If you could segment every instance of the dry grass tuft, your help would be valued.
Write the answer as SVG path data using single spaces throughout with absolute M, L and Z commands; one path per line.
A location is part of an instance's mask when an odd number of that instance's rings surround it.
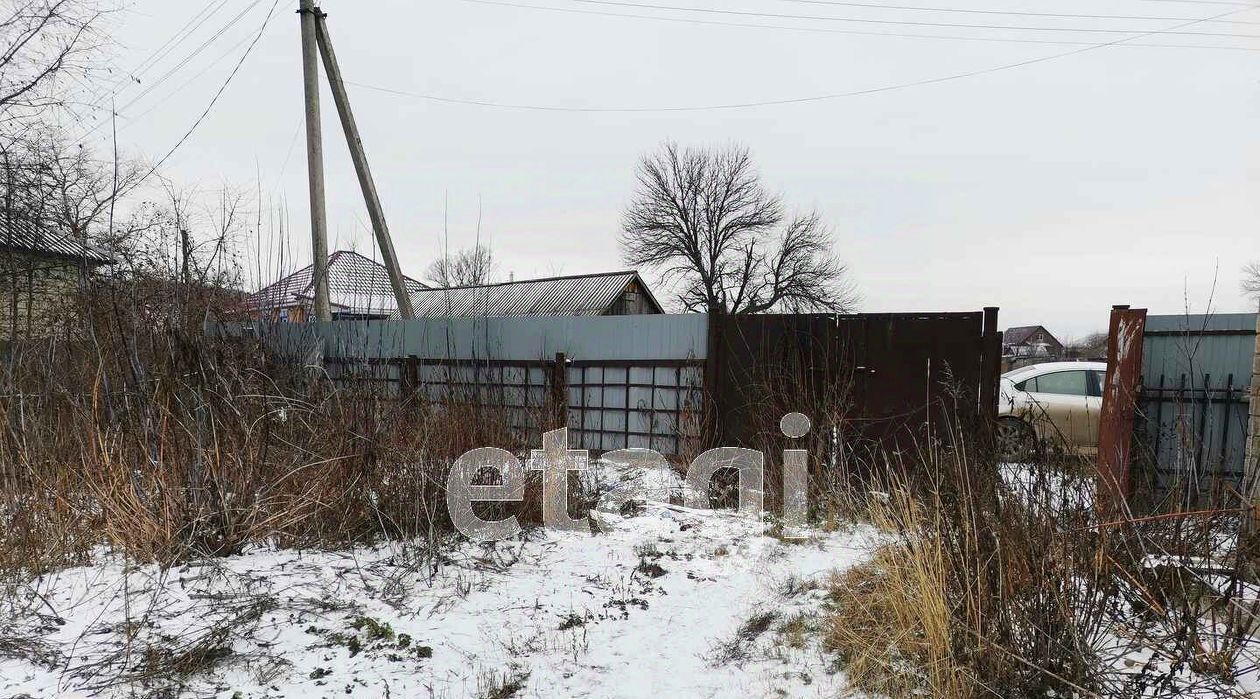
M 1075 696 L 1232 696 L 1238 677 L 1260 671 L 1260 643 L 1252 629 L 1258 606 L 1253 579 L 1256 563 L 1246 555 L 1251 537 L 1236 507 L 1199 512 L 1171 511 L 1142 516 L 1084 498 L 1082 463 L 1049 462 L 1029 465 L 1004 480 L 982 449 L 967 447 L 923 450 L 913 468 L 889 468 L 900 474 L 855 508 L 882 532 L 883 540 L 870 560 L 832 580 L 824 645 L 837 654 L 853 686 L 883 696 L 920 695 L 945 698 Z

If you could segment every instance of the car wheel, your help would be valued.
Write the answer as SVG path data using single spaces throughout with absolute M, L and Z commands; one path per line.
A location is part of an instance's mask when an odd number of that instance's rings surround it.
M 1036 454 L 1038 445 L 1035 432 L 1029 424 L 1017 418 L 1009 417 L 1003 417 L 998 420 L 996 431 L 997 455 L 1003 462 L 1017 462 L 1027 460 Z

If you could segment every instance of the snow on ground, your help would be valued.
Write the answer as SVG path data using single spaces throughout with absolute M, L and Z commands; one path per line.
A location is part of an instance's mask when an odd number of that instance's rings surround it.
M 628 516 L 604 512 L 598 534 L 539 532 L 512 541 L 458 548 L 438 565 L 429 565 L 404 544 L 340 552 L 268 550 L 161 571 L 151 566 L 127 569 L 119 558 L 102 556 L 97 565 L 61 571 L 41 578 L 30 612 L 19 618 L 25 653 L 6 652 L 0 632 L 0 696 L 57 697 L 142 694 L 171 684 L 155 677 L 174 668 L 184 672 L 180 688 L 191 696 L 254 697 L 378 696 L 382 697 L 551 696 L 647 697 L 836 696 L 844 682 L 818 647 L 816 637 L 787 634 L 795 615 L 818 609 L 823 590 L 810 585 L 858 561 L 869 551 L 868 531 L 813 533 L 805 543 L 786 542 L 767 535 L 768 525 L 728 512 L 694 510 L 657 501 Z M 492 692 L 518 685 L 517 695 Z
M 1041 465 L 1018 463 L 1003 463 L 998 466 L 1000 477 L 1007 488 L 1027 506 L 1035 508 L 1043 507 L 1062 512 L 1092 508 L 1096 497 L 1096 483 L 1094 478 L 1085 474 L 1069 475 L 1060 470 Z

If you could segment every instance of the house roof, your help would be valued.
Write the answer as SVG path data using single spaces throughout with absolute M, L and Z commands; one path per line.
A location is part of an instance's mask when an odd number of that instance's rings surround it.
M 34 223 L 23 218 L 16 218 L 5 221 L 0 218 L 0 249 L 23 252 L 40 256 L 55 257 L 75 261 L 84 261 L 92 265 L 110 264 L 114 261 L 106 252 L 71 235 Z
M 506 316 L 580 316 L 601 315 L 607 312 L 632 281 L 636 281 L 652 305 L 660 312 L 661 307 L 636 270 L 593 274 L 565 276 L 482 285 L 428 289 L 412 294 L 412 303 L 416 318 Z
M 330 304 L 336 312 L 363 314 L 388 314 L 396 309 L 396 301 L 385 266 L 354 251 L 336 251 L 328 257 L 328 280 Z M 309 265 L 248 296 L 247 309 L 259 310 L 309 304 L 314 298 L 313 265 Z M 422 282 L 404 276 L 404 283 L 409 292 L 417 292 L 427 288 Z
M 1025 326 L 1009 328 L 1003 332 L 1003 344 L 1010 345 L 1016 345 L 1024 343 L 1034 334 L 1038 331 L 1045 331 L 1051 338 L 1055 337 L 1043 326 L 1038 325 L 1034 326 Z

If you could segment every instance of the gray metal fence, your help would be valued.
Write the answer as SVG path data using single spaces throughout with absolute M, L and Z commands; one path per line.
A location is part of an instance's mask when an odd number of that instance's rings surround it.
M 223 331 L 255 333 L 271 350 L 323 368 L 333 380 L 345 383 L 371 381 L 383 392 L 399 395 L 406 391 L 435 403 L 453 399 L 474 401 L 505 408 L 513 427 L 534 439 L 539 434 L 538 416 L 554 399 L 566 400 L 572 445 L 594 451 L 641 447 L 673 455 L 685 453 L 700 437 L 704 395 L 703 369 L 708 350 L 708 317 L 693 314 L 598 317 L 529 317 L 425 319 L 408 321 L 342 321 L 326 324 L 258 324 L 229 327 Z
M 568 366 L 568 425 L 574 441 L 582 448 L 601 451 L 622 448 L 649 448 L 665 454 L 679 455 L 693 450 L 701 435 L 703 400 L 703 364 L 693 359 L 623 362 L 599 360 L 575 361 Z
M 1238 486 L 1244 480 L 1248 419 L 1248 399 L 1256 350 L 1256 314 L 1147 316 L 1143 346 L 1142 439 L 1160 487 L 1177 486 L 1200 492 L 1219 485 Z

